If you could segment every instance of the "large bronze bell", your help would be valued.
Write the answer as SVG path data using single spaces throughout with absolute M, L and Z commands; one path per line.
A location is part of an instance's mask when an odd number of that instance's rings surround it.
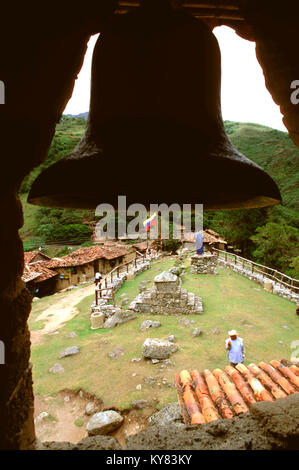
M 90 111 L 85 134 L 73 152 L 43 172 L 34 183 L 28 198 L 30 203 L 51 207 L 94 208 L 101 203 L 109 203 L 116 207 L 118 195 L 127 195 L 127 204 L 142 203 L 147 207 L 152 203 L 204 204 L 204 209 L 227 209 L 263 207 L 279 203 L 281 199 L 279 191 L 271 177 L 258 166 L 236 150 L 229 140 L 224 129 L 221 113 L 220 96 L 221 67 L 219 46 L 215 37 L 208 26 L 202 21 L 180 11 L 164 7 L 158 10 L 147 8 L 148 1 L 144 6 L 126 14 L 116 16 L 98 39 L 93 55 Z

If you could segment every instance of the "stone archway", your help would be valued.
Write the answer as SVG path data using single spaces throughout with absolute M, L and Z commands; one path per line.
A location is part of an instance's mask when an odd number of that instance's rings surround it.
M 33 417 L 33 397 L 30 359 L 30 342 L 27 320 L 31 307 L 31 297 L 21 279 L 23 268 L 23 247 L 18 232 L 23 223 L 22 209 L 17 193 L 21 181 L 30 170 L 44 160 L 53 137 L 56 125 L 72 93 L 75 80 L 81 68 L 90 35 L 104 30 L 109 18 L 113 13 L 131 7 L 122 5 L 136 2 L 118 2 L 107 0 L 95 4 L 87 0 L 84 5 L 84 10 L 72 9 L 55 2 L 45 5 L 42 14 L 26 3 L 18 6 L 3 5 L 1 15 L 4 19 L 0 34 L 0 79 L 5 85 L 5 104 L 0 106 L 1 151 L 2 163 L 0 178 L 0 202 L 1 216 L 0 239 L 0 339 L 5 347 L 5 364 L 0 366 L 0 412 L 2 417 L 0 449 L 27 449 L 34 448 L 35 435 Z M 299 7 L 293 1 L 275 2 L 260 2 L 256 0 L 229 0 L 221 2 L 228 6 L 222 15 L 218 12 L 215 0 L 206 0 L 205 4 L 211 4 L 212 14 L 204 16 L 210 27 L 225 25 L 233 27 L 241 37 L 256 42 L 257 57 L 264 71 L 266 85 L 284 116 L 284 122 L 294 143 L 299 146 L 299 110 L 290 100 L 290 83 L 299 77 L 299 67 L 294 49 L 298 39 L 296 20 L 299 16 Z M 200 17 L 203 13 L 200 1 L 189 2 Z

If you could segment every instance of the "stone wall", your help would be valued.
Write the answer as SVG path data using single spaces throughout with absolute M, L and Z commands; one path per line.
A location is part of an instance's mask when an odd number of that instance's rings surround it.
M 208 254 L 205 254 L 201 255 L 195 255 L 191 257 L 191 267 L 190 272 L 193 274 L 217 274 L 217 259 L 216 255 Z
M 129 310 L 139 313 L 149 314 L 170 315 L 195 314 L 199 314 L 203 312 L 202 299 L 193 293 L 186 290 L 177 285 L 177 276 L 170 273 L 165 272 L 155 278 L 155 285 L 151 288 L 143 290 L 134 300 L 129 306 Z
M 260 273 L 252 272 L 252 270 L 245 267 L 241 264 L 237 264 L 233 261 L 224 261 L 226 260 L 218 256 L 217 261 L 220 266 L 230 269 L 258 283 L 264 287 L 266 283 L 272 284 L 271 292 L 298 304 L 299 302 L 299 294 L 297 294 L 293 291 L 285 286 Z M 268 287 L 266 290 L 271 291 Z

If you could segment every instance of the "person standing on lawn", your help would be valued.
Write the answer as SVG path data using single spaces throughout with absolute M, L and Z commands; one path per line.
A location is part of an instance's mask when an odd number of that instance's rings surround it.
M 228 352 L 228 358 L 230 362 L 230 365 L 235 367 L 238 363 L 243 363 L 245 355 L 245 351 L 243 341 L 243 339 L 237 336 L 237 334 L 236 330 L 232 330 L 228 332 L 230 338 L 226 339 L 225 346 Z

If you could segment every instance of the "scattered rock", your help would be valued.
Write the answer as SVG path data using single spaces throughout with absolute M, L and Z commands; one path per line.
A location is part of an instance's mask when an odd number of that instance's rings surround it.
M 150 328 L 156 328 L 161 326 L 161 322 L 160 321 L 146 320 L 144 321 L 143 321 L 140 327 L 140 331 L 145 331 Z
M 49 369 L 49 372 L 54 373 L 60 373 L 58 374 L 64 373 L 65 369 L 64 368 L 61 364 L 57 363 L 55 364 L 54 364 L 52 368 Z
M 143 344 L 142 352 L 144 357 L 155 359 L 165 359 L 178 350 L 178 347 L 173 343 L 169 341 L 157 339 L 158 338 L 147 338 Z
M 202 333 L 202 332 L 199 328 L 195 328 L 192 333 L 193 338 L 194 337 L 197 337 L 201 335 Z
M 130 301 L 128 298 L 124 298 L 122 301 L 121 306 L 123 306 L 127 305 Z
M 64 398 L 65 403 L 66 402 L 70 402 L 70 398 L 71 397 L 67 396 L 65 397 Z
M 142 358 L 133 358 L 132 357 L 131 362 L 140 362 Z
M 85 408 L 85 414 L 89 416 L 95 414 L 96 410 L 96 406 L 93 402 L 89 402 L 89 404 L 88 402 Z
M 45 411 L 44 411 L 42 412 L 36 417 L 34 421 L 37 423 L 42 421 L 50 415 Z
M 62 358 L 74 355 L 79 353 L 80 351 L 79 347 L 77 346 L 72 346 L 65 349 L 65 350 L 60 353 L 58 357 L 61 358 Z
M 147 400 L 141 399 L 140 400 L 136 400 L 131 403 L 131 408 L 136 409 L 143 409 L 147 407 L 148 407 L 149 403 Z
M 121 347 L 116 347 L 114 350 L 107 354 L 111 358 L 116 358 L 121 355 L 124 355 L 124 349 Z
M 112 328 L 116 326 L 120 325 L 136 318 L 136 314 L 133 312 L 129 310 L 122 310 L 120 307 L 116 308 L 114 314 L 112 315 L 108 318 L 107 319 L 104 324 L 104 328 Z
M 136 386 L 136 390 L 140 391 L 142 388 L 142 386 L 143 385 L 139 384 Z
M 155 364 L 160 363 L 160 360 L 156 359 L 152 359 L 152 363 Z
M 175 402 L 176 403 L 170 403 L 165 406 L 159 411 L 155 413 L 151 416 L 150 417 L 148 421 L 150 425 L 168 426 L 170 424 L 176 424 L 180 426 L 184 426 L 181 415 L 179 404 Z
M 145 376 L 147 377 L 143 377 L 145 378 L 143 379 L 146 384 L 151 385 L 155 384 L 156 381 L 154 377 L 150 376 Z
M 284 342 L 282 341 L 278 341 L 279 344 L 284 345 Z
M 132 377 L 138 376 L 137 375 L 137 373 L 135 371 L 133 374 L 132 372 Z
M 87 424 L 86 429 L 89 436 L 100 435 L 108 434 L 116 429 L 121 425 L 123 421 L 123 417 L 117 412 L 113 410 L 106 410 L 106 411 L 95 413 L 91 418 Z
M 285 325 L 284 325 L 281 327 L 288 330 L 292 330 L 291 329 L 289 326 Z
M 78 337 L 78 333 L 77 335 L 75 332 L 71 332 L 65 335 L 67 338 L 73 338 Z
M 174 335 L 170 335 L 165 339 L 168 341 L 172 342 L 176 342 L 176 339 Z
M 217 328 L 211 330 L 212 334 L 218 335 L 220 332 L 221 331 Z

